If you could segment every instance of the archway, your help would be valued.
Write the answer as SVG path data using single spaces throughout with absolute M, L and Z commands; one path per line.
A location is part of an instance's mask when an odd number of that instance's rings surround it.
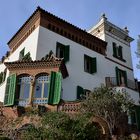
M 101 127 L 99 129 L 101 130 L 101 134 L 105 136 L 106 137 L 108 137 L 110 134 L 109 127 L 107 121 L 101 117 L 97 116 L 96 116 L 92 118 L 92 121 L 98 126 L 96 127 Z

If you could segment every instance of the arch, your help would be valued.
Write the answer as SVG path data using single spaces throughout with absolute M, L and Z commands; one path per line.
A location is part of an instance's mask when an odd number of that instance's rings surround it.
M 48 76 L 49 74 L 46 72 L 40 72 L 42 73 L 37 73 L 35 76 L 35 78 L 37 78 L 41 76 L 46 76 L 44 75 Z
M 17 79 L 18 78 L 26 76 L 31 76 L 31 75 L 27 73 L 24 73 L 17 75 Z
M 96 116 L 92 118 L 92 120 L 96 125 L 96 123 L 100 125 L 99 126 L 101 127 L 101 133 L 104 135 L 110 135 L 109 127 L 107 122 L 104 118 L 97 116 Z

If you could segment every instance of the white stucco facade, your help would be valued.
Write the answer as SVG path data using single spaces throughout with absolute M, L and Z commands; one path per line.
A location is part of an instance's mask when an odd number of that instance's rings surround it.
M 75 100 L 76 98 L 76 88 L 78 85 L 83 87 L 83 88 L 92 90 L 95 87 L 100 86 L 101 83 L 104 83 L 105 85 L 105 81 L 104 70 L 102 69 L 103 65 L 105 68 L 105 61 L 104 56 L 83 46 L 64 37 L 63 37 L 60 35 L 48 30 L 48 29 L 41 27 L 40 27 L 39 31 L 38 48 L 37 55 L 37 59 L 41 59 L 44 56 L 50 52 L 48 51 L 52 50 L 54 53 L 55 55 L 56 51 L 56 43 L 59 42 L 66 45 L 70 45 L 70 59 L 66 64 L 66 65 L 69 75 L 70 76 L 65 79 L 63 79 L 63 91 L 62 98 L 65 100 Z M 84 72 L 84 54 L 85 54 L 92 57 L 96 57 L 97 59 L 97 73 L 93 74 L 90 74 L 86 72 Z
M 37 45 L 38 41 L 39 28 L 36 28 L 29 36 L 16 50 L 7 58 L 6 58 L 4 62 L 9 62 L 18 61 L 19 59 L 19 55 L 20 51 L 24 49 L 25 47 L 25 53 L 26 55 L 29 51 L 30 52 L 32 60 L 36 60 Z M 4 84 L 3 82 L 0 86 L 0 101 L 2 102 L 4 101 L 4 97 L 6 84 L 6 80 L 5 79 Z M 3 62 L 1 65 L 0 63 L 0 73 L 4 71 L 6 67 Z M 9 73 L 8 69 L 7 71 L 6 78 L 8 77 Z
M 116 37 L 109 35 L 110 33 L 105 30 L 104 27 L 106 26 L 102 26 L 102 31 L 101 29 L 100 33 L 94 33 L 96 32 L 91 33 L 93 31 L 101 24 L 99 23 L 103 24 L 101 20 L 94 28 L 89 31 L 90 33 L 94 35 L 107 42 L 107 47 L 106 56 L 96 52 L 83 46 L 80 44 L 75 42 L 48 29 L 41 26 L 38 26 L 28 37 L 5 61 L 6 62 L 10 62 L 17 61 L 19 58 L 19 54 L 22 49 L 25 48 L 25 54 L 29 52 L 30 52 L 32 60 L 39 60 L 47 54 L 52 50 L 55 55 L 56 53 L 56 43 L 58 42 L 70 46 L 70 52 L 69 50 L 70 57 L 68 62 L 66 62 L 67 72 L 68 70 L 69 75 L 68 77 L 62 80 L 62 94 L 61 96 L 63 100 L 72 101 L 76 100 L 77 92 L 77 86 L 81 86 L 85 89 L 92 90 L 96 87 L 100 87 L 101 84 L 106 84 L 105 78 L 108 77 L 116 77 L 115 67 L 119 67 L 118 68 L 127 72 L 127 78 L 133 81 L 134 81 L 134 77 L 132 69 L 132 64 L 130 48 L 130 44 Z M 84 56 L 85 54 L 91 57 L 96 57 L 97 63 L 97 72 L 93 74 L 88 73 L 84 71 Z M 118 45 L 121 45 L 123 48 L 123 57 L 126 61 L 127 62 L 123 62 L 119 60 L 118 60 L 112 56 L 113 52 L 112 46 L 112 42 L 114 42 Z M 133 96 L 130 96 L 134 99 L 136 104 L 138 104 L 139 96 L 138 92 L 126 88 L 128 92 Z M 4 102 L 4 97 L 6 81 L 0 86 L 0 101 Z M 1 72 L 6 68 L 4 64 L 0 64 L 0 72 Z M 7 76 L 5 77 L 8 77 L 9 73 L 7 70 Z
M 104 69 L 106 77 L 116 77 L 115 67 L 117 67 L 122 70 L 127 72 L 127 80 L 131 82 L 132 80 L 134 83 L 134 76 L 132 64 L 131 50 L 130 49 L 131 47 L 130 42 L 134 40 L 130 37 L 129 36 L 127 28 L 122 29 L 113 24 L 109 22 L 105 16 L 104 14 L 99 21 L 94 27 L 89 30 L 89 33 L 107 42 L 106 61 L 106 66 Z M 133 90 L 126 87 L 121 87 L 117 87 L 117 90 L 122 91 L 122 88 L 127 92 L 137 105 L 139 104 L 139 95 L 138 91 Z M 122 46 L 122 53 L 123 59 L 126 61 L 122 61 L 118 59 L 113 56 L 113 43 L 114 43 L 118 46 Z M 127 38 L 127 40 L 124 39 Z

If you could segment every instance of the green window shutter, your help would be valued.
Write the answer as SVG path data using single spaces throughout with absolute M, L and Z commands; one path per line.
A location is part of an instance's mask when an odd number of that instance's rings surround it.
M 132 124 L 136 123 L 136 119 L 135 112 L 134 110 L 131 114 L 131 122 Z
M 54 88 L 55 84 L 55 72 L 51 72 L 50 79 L 49 90 L 48 103 L 49 104 L 53 104 Z
M 0 84 L 1 84 L 3 80 L 3 75 L 1 71 L 0 76 Z
M 91 58 L 91 73 L 96 73 L 97 71 L 97 63 L 96 58 Z
M 85 94 L 84 93 L 84 89 L 82 87 L 78 86 L 77 87 L 77 99 L 81 99 L 81 95 Z
M 32 59 L 30 55 L 30 52 L 28 52 L 22 59 L 22 60 L 27 61 L 33 60 Z
M 25 48 L 24 48 L 20 51 L 19 56 L 19 60 L 22 60 L 24 56 Z
M 61 96 L 61 88 L 62 86 L 61 82 L 62 80 L 62 76 L 60 72 L 57 72 L 55 77 L 55 81 L 54 94 L 53 104 L 58 104 L 60 100 Z
M 60 72 L 51 72 L 50 80 L 49 91 L 48 104 L 58 104 L 60 100 L 61 94 L 61 81 L 62 77 Z
M 69 54 L 70 50 L 70 46 L 68 45 L 66 45 L 64 51 L 64 60 L 65 62 L 69 61 L 69 57 L 70 53 Z
M 122 52 L 122 46 L 119 46 L 118 50 L 119 56 L 122 60 L 123 57 Z
M 116 45 L 117 44 L 113 43 L 113 56 L 116 57 L 117 55 L 117 50 Z
M 5 93 L 4 106 L 10 106 L 14 105 L 15 94 L 16 82 L 16 74 L 12 74 L 14 75 L 10 75 L 7 79 L 6 89 Z
M 116 74 L 116 82 L 118 86 L 119 84 L 119 71 L 118 67 L 115 68 Z
M 8 77 L 7 80 L 5 92 L 4 105 L 7 105 L 8 103 L 9 92 L 10 82 L 10 77 Z
M 123 72 L 124 78 L 125 86 L 127 86 L 127 72 L 125 71 Z
M 137 123 L 138 130 L 140 130 L 140 106 L 136 106 L 135 111 L 136 109 L 136 113 Z

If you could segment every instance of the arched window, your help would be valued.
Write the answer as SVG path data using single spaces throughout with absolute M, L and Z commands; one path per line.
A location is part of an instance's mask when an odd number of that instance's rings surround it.
M 45 75 L 40 75 L 40 76 L 36 78 L 35 85 L 34 99 L 34 103 L 39 104 L 43 104 L 47 103 L 48 99 L 47 101 L 48 96 L 48 92 L 49 82 L 49 76 L 44 74 Z
M 18 78 L 18 86 L 19 98 L 18 96 L 19 100 L 18 104 L 22 106 L 26 106 L 28 103 L 28 99 L 30 94 L 31 82 L 32 77 L 27 75 L 23 76 Z

